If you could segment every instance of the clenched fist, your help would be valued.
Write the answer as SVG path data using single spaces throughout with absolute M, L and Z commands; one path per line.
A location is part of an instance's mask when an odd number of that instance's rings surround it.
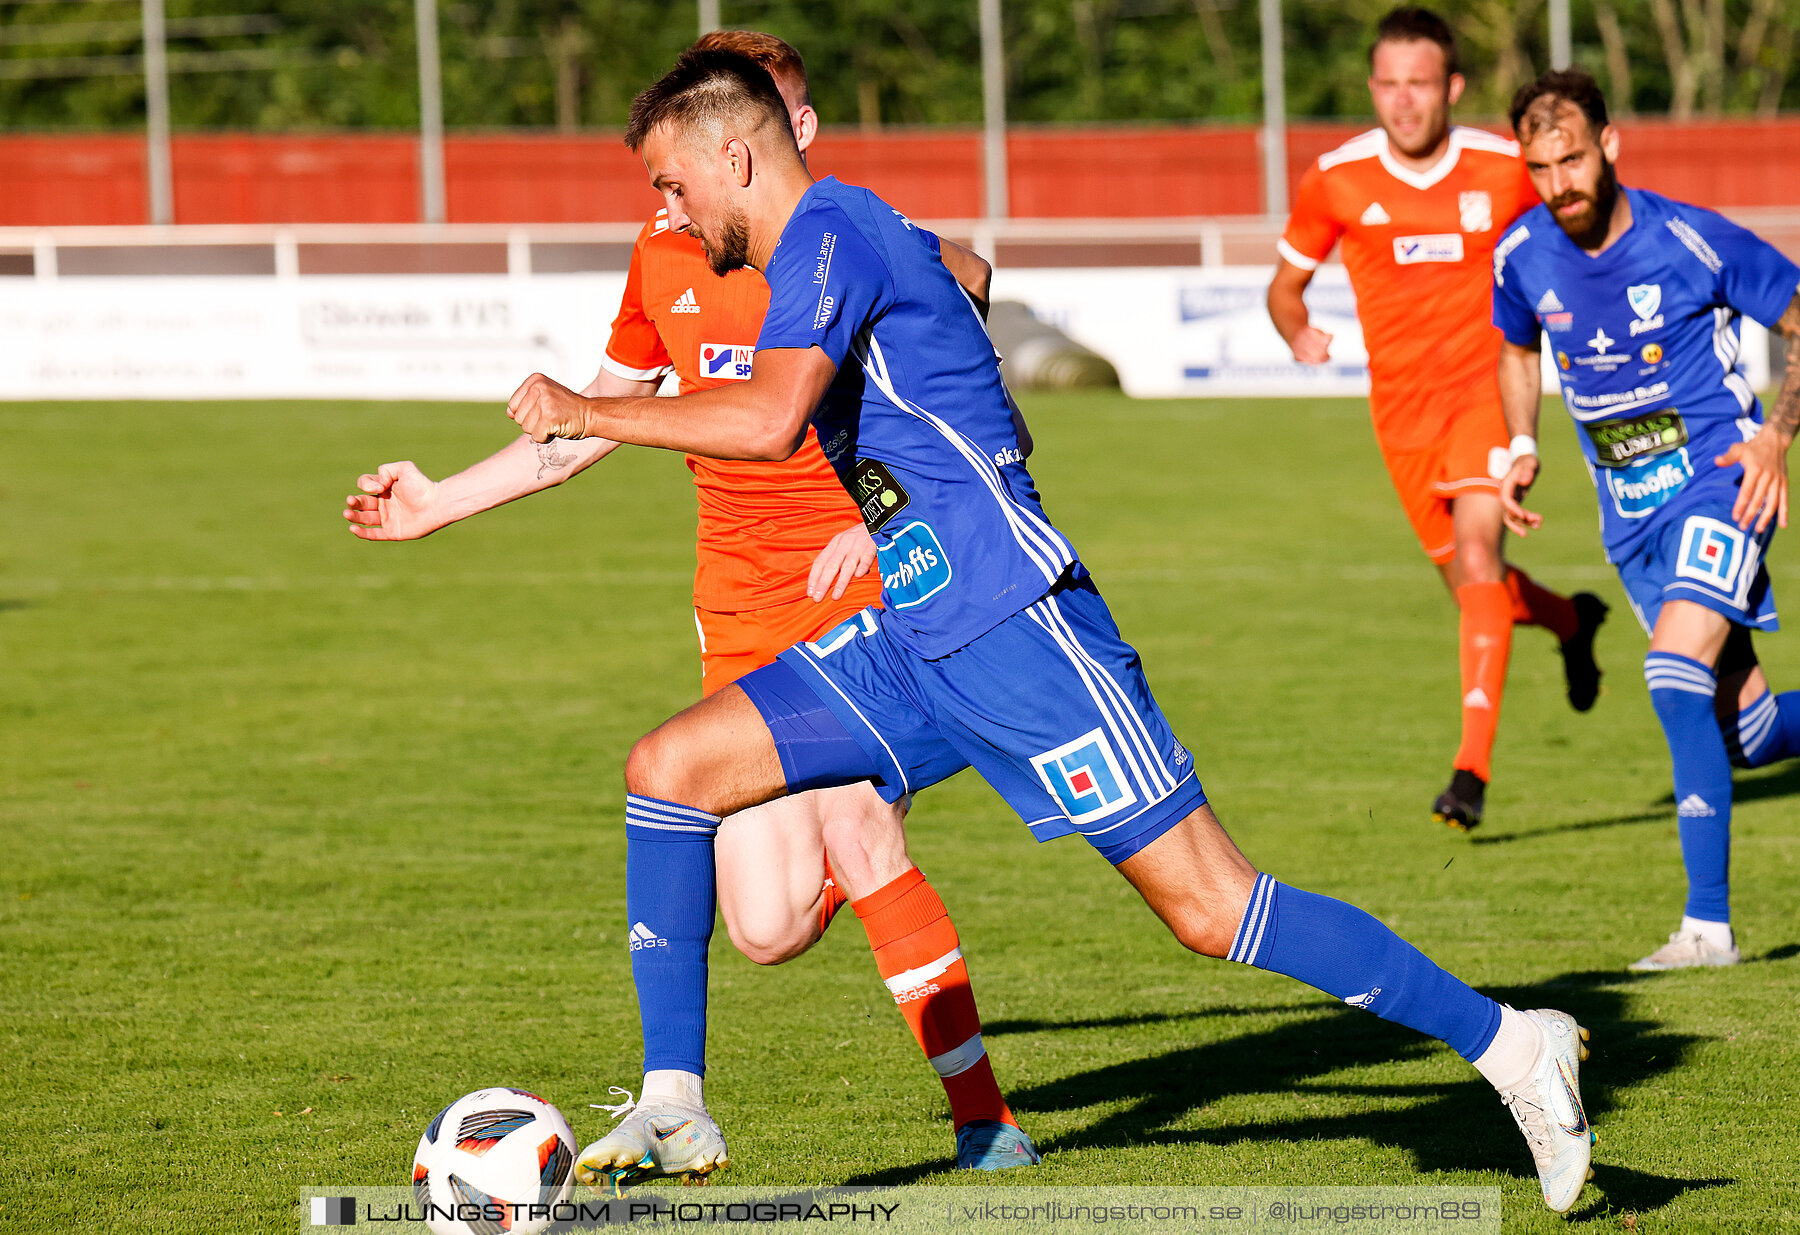
M 553 438 L 576 439 L 589 436 L 586 425 L 586 401 L 582 396 L 540 373 L 533 373 L 513 394 L 508 405 L 508 415 L 535 441 L 542 443 Z

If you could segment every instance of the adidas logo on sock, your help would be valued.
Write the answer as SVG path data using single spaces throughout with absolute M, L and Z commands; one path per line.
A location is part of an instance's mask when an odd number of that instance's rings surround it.
M 1542 313 L 1560 312 L 1564 311 L 1564 306 L 1553 290 L 1547 290 L 1542 298 L 1537 302 L 1536 311 Z
M 1376 226 L 1388 224 L 1392 221 L 1388 214 L 1379 202 L 1372 202 L 1365 210 L 1360 218 L 1360 223 L 1365 226 Z
M 650 948 L 668 947 L 668 941 L 661 937 L 640 921 L 633 925 L 629 933 L 629 952 Z
M 1481 687 L 1475 687 L 1464 696 L 1462 703 L 1465 708 L 1492 709 L 1492 703 Z
M 1691 818 L 1714 817 L 1717 813 L 1706 801 L 1697 794 L 1690 794 L 1678 804 L 1678 817 Z
M 697 314 L 701 311 L 691 287 L 684 291 L 671 307 L 671 312 L 678 313 Z
M 1374 998 L 1381 993 L 1382 988 L 1376 987 L 1362 994 L 1346 998 L 1342 1001 L 1349 1006 L 1365 1010 L 1369 1010 L 1372 1006 Z

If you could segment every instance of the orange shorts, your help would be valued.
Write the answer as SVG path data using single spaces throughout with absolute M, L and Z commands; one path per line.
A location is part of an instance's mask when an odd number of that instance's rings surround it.
M 872 604 L 879 604 L 879 577 L 873 570 L 869 575 L 853 581 L 841 599 L 815 602 L 805 595 L 796 600 L 759 609 L 728 613 L 694 609 L 702 657 L 702 694 L 707 697 L 750 672 L 773 662 L 781 652 L 797 643 L 816 638 Z
M 1455 550 L 1451 503 L 1457 496 L 1472 492 L 1498 493 L 1499 481 L 1493 474 L 1493 468 L 1504 455 L 1509 440 L 1498 402 L 1470 405 L 1447 424 L 1437 440 L 1424 449 L 1401 451 L 1382 448 L 1383 458 L 1404 510 L 1426 555 L 1439 566 L 1453 559 Z

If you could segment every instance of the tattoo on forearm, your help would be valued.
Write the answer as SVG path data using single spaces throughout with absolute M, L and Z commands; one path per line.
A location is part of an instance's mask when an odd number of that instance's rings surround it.
M 537 444 L 536 448 L 540 463 L 538 478 L 542 480 L 549 472 L 563 470 L 576 462 L 576 455 L 571 452 L 563 452 L 558 449 L 558 441 L 553 440 Z
M 1792 440 L 1800 426 L 1800 294 L 1797 294 L 1775 326 L 1775 331 L 1786 339 L 1786 370 L 1781 387 L 1764 419 Z

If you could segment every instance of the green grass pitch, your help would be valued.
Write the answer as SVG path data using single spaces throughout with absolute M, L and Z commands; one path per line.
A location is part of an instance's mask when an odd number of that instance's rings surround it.
M 223 403 L 0 406 L 0 1095 L 5 1113 L 0 1218 L 11 1230 L 286 1230 L 302 1186 L 404 1184 L 420 1127 L 445 1101 L 483 1084 L 519 1084 L 558 1102 L 585 1143 L 607 1125 L 587 1104 L 636 1081 L 640 1048 L 623 931 L 621 760 L 632 738 L 698 694 L 688 598 L 693 518 L 687 473 L 676 457 L 627 450 L 571 484 L 408 546 L 355 541 L 337 513 L 356 473 L 408 456 L 440 476 L 496 449 L 509 429 L 497 406 Z M 1675 926 L 1683 891 L 1666 752 L 1641 681 L 1643 641 L 1599 552 L 1591 494 L 1561 412 L 1546 414 L 1545 529 L 1512 553 L 1549 586 L 1597 589 L 1615 608 L 1599 642 L 1606 691 L 1587 717 L 1567 709 L 1550 636 L 1518 633 L 1486 826 L 1466 839 L 1428 820 L 1456 743 L 1457 683 L 1453 608 L 1404 526 L 1359 405 L 1348 401 L 1139 401 L 1086 395 L 1028 400 L 1046 505 L 1094 571 L 1226 823 L 1254 861 L 1288 882 L 1355 900 L 1482 989 L 1521 1006 L 1561 1006 L 1594 1030 L 1585 1096 L 1599 1134 L 1596 1178 L 1578 1216 L 1612 1230 L 1772 1229 L 1800 1224 L 1800 768 L 1739 775 L 1733 895 L 1747 963 L 1735 970 L 1632 978 L 1623 969 Z M 1524 1143 L 1487 1086 L 1447 1049 L 1280 977 L 1184 954 L 1116 875 L 1077 839 L 1036 846 L 996 796 L 968 772 L 920 798 L 911 844 L 960 926 L 997 1074 L 1047 1159 L 1027 1182 L 1064 1184 L 1493 1184 L 1503 1188 L 1509 1228 L 1550 1231 Z M 732 1141 L 735 1183 L 991 1183 L 955 1173 L 945 1100 L 876 978 L 860 928 L 847 912 L 812 955 L 760 971 L 716 937 L 709 1093 Z M 1800 687 L 1800 645 L 1792 635 L 1760 641 L 1777 686 Z M 1800 613 L 1800 548 L 1778 539 L 1777 592 Z

